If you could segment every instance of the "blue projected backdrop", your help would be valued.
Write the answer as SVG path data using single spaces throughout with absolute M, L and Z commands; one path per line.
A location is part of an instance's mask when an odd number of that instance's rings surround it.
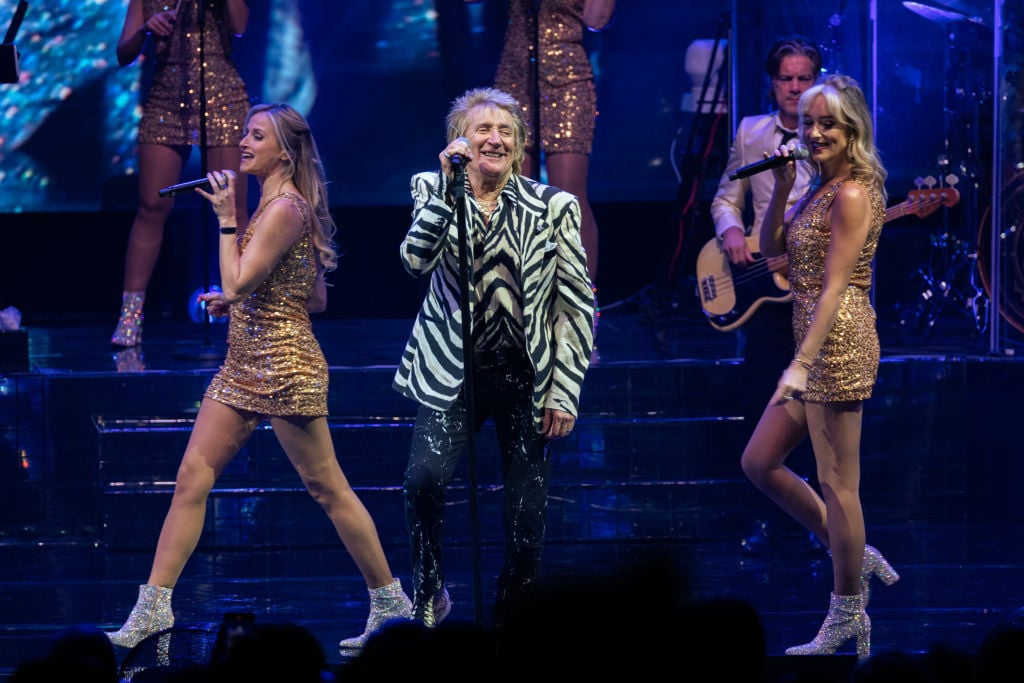
M 413 173 L 434 167 L 443 141 L 443 119 L 451 100 L 467 88 L 491 84 L 504 36 L 505 0 L 486 0 L 471 5 L 462 0 L 250 0 L 251 16 L 247 34 L 235 41 L 234 57 L 255 101 L 288 101 L 308 116 L 323 154 L 334 205 L 377 206 L 409 205 L 408 182 Z M 32 0 L 15 42 L 20 55 L 20 82 L 0 86 L 0 213 L 54 211 L 133 210 L 136 205 L 136 131 L 150 62 L 144 56 L 130 67 L 117 67 L 115 51 L 128 0 Z M 587 34 L 587 45 L 597 76 L 599 113 L 590 176 L 592 202 L 672 201 L 680 185 L 672 154 L 686 116 L 680 105 L 694 87 L 685 57 L 691 43 L 721 37 L 730 13 L 714 3 L 683 3 L 678 0 L 620 1 L 613 25 L 603 32 Z M 812 4 L 787 6 L 744 0 L 753 10 L 740 12 L 741 49 L 737 110 L 740 115 L 758 112 L 764 100 L 763 53 L 773 38 L 796 29 L 830 43 L 830 54 L 863 69 L 864 21 L 860 3 L 852 3 L 839 29 L 851 35 L 839 36 L 832 8 Z M 0 23 L 14 16 L 17 0 L 0 0 Z M 194 153 L 182 180 L 199 173 L 198 153 Z M 901 159 L 896 150 L 887 149 L 889 160 Z
M 326 162 L 334 204 L 342 205 L 408 205 L 408 179 L 414 172 L 434 166 L 443 135 L 442 121 L 450 100 L 468 87 L 490 84 L 503 38 L 504 0 L 468 5 L 462 0 L 250 0 L 251 18 L 247 34 L 235 41 L 235 59 L 255 101 L 289 101 L 309 116 Z M 0 85 L 0 212 L 80 211 L 135 208 L 136 132 L 146 80 L 146 55 L 129 67 L 117 66 L 115 51 L 128 0 L 32 1 L 15 40 L 20 57 L 20 82 Z M 695 36 L 713 26 L 714 17 L 694 22 L 693 10 L 681 17 L 675 0 L 654 0 L 644 3 L 623 3 L 613 28 L 587 37 L 597 72 L 601 110 L 592 173 L 595 200 L 671 199 L 677 182 L 666 159 L 677 122 L 679 97 L 688 84 L 680 66 L 687 39 L 679 40 L 684 28 Z M 0 0 L 0 21 L 7 23 L 14 14 L 17 0 Z M 198 171 L 198 153 L 194 153 L 183 179 Z

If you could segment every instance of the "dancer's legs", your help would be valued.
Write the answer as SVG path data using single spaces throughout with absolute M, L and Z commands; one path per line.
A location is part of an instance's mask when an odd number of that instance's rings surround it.
M 279 441 L 312 497 L 323 507 L 344 545 L 356 564 L 369 588 L 378 588 L 390 584 L 394 579 L 385 556 L 373 519 L 349 483 L 338 462 L 326 418 L 295 418 L 273 417 L 270 422 Z
M 178 469 L 173 497 L 160 534 L 148 584 L 173 588 L 198 543 L 204 524 L 207 500 L 217 478 L 249 438 L 259 421 L 257 416 L 240 412 L 216 401 L 203 398 L 186 450 Z
M 838 595 L 852 595 L 862 592 L 861 577 L 865 545 L 865 525 L 859 493 L 860 473 L 860 447 L 862 412 L 862 402 L 854 402 L 823 404 L 807 404 L 806 412 L 817 467 L 817 476 L 827 511 L 828 544 L 832 557 L 835 587 L 834 592 Z
M 588 178 L 590 157 L 586 153 L 562 153 L 546 155 L 545 160 L 548 184 L 573 194 L 578 198 L 581 209 L 581 238 L 587 257 L 588 272 L 592 283 L 596 287 L 599 261 L 599 238 L 598 227 L 588 197 Z
M 159 255 L 163 237 L 165 223 L 174 205 L 174 198 L 160 198 L 159 189 L 179 182 L 183 167 L 191 148 L 187 146 L 175 147 L 152 144 L 139 144 L 139 204 L 129 236 L 126 252 L 124 274 L 124 291 L 143 291 L 147 289 Z
M 741 458 L 741 467 L 751 482 L 798 522 L 819 538 L 826 546 L 830 544 L 826 522 L 826 506 L 820 495 L 801 477 L 784 464 L 795 447 L 807 436 L 807 421 L 803 402 L 790 401 L 784 404 L 767 406 L 754 430 Z

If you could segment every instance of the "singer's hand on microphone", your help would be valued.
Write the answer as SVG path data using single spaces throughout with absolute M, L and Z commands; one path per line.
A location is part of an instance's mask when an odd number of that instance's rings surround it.
M 213 191 L 209 192 L 199 187 L 194 190 L 209 201 L 221 225 L 229 224 L 233 225 L 237 224 L 235 217 L 236 208 L 235 203 L 235 172 L 229 169 L 217 171 L 210 171 L 207 175 L 207 179 Z
M 464 137 L 459 137 L 449 143 L 439 155 L 442 172 L 449 176 L 453 175 L 456 165 L 468 163 L 472 158 L 469 140 Z
M 772 171 L 777 184 L 783 184 L 792 186 L 796 178 L 796 156 L 793 149 L 785 145 L 780 145 L 775 151 L 772 156 L 765 152 L 765 157 L 786 158 L 789 162 L 773 168 Z
M 175 10 L 167 10 L 155 14 L 148 19 L 143 25 L 145 30 L 160 36 L 168 36 L 172 31 L 176 18 Z
M 784 146 L 779 147 L 773 152 L 765 152 L 762 160 L 739 168 L 728 175 L 730 181 L 745 178 L 766 171 L 776 169 L 783 166 L 792 166 L 795 172 L 795 167 L 792 162 L 798 159 L 807 159 L 809 155 L 808 147 L 798 144 L 792 147 Z

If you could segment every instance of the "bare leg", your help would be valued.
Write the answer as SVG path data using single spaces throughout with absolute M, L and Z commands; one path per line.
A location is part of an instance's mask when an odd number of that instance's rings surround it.
M 865 526 L 859 493 L 860 473 L 860 445 L 862 418 L 862 401 L 827 404 L 808 404 L 806 410 L 809 429 L 817 465 L 817 474 L 827 512 L 828 537 L 834 571 L 834 594 L 846 596 L 862 593 L 861 579 L 862 565 L 865 549 Z
M 559 153 L 546 156 L 546 165 L 549 184 L 575 195 L 579 201 L 581 209 L 581 238 L 587 257 L 588 271 L 592 284 L 596 286 L 599 260 L 599 238 L 598 227 L 588 197 L 587 189 L 590 155 L 577 153 Z
M 293 418 L 273 417 L 270 422 L 279 441 L 312 497 L 323 507 L 344 545 L 356 564 L 369 588 L 373 589 L 388 585 L 394 581 L 372 518 L 347 480 L 338 462 L 326 418 Z
M 139 187 L 139 206 L 129 236 L 125 260 L 124 289 L 128 291 L 143 291 L 147 289 L 160 254 L 166 221 L 174 207 L 174 198 L 160 198 L 159 190 L 180 181 L 182 169 L 191 151 L 191 147 L 173 147 L 150 144 L 139 145 L 140 182 Z M 208 150 L 208 166 L 212 169 L 230 169 L 238 171 L 240 160 L 240 151 L 237 146 L 224 147 L 213 147 Z M 244 176 L 236 186 L 236 199 L 240 228 L 244 227 L 248 218 L 247 199 L 247 181 Z
M 807 435 L 807 424 L 804 405 L 797 401 L 791 401 L 779 406 L 768 405 L 765 410 L 748 443 L 741 458 L 741 467 L 752 483 L 798 522 L 814 534 L 828 547 L 830 542 L 826 519 L 826 503 L 808 483 L 784 464 L 792 451 Z
M 174 205 L 173 198 L 159 198 L 159 189 L 178 182 L 184 163 L 190 152 L 190 147 L 172 147 L 143 143 L 139 148 L 139 206 L 129 236 L 125 259 L 124 286 L 125 291 L 146 291 L 159 256 L 165 223 Z
M 248 439 L 259 422 L 257 417 L 245 414 L 218 402 L 204 397 L 178 471 L 172 501 L 162 527 L 148 584 L 173 588 L 197 545 L 203 528 L 208 497 L 217 478 Z
M 522 175 L 530 178 L 537 179 L 535 161 L 534 155 L 528 150 L 525 153 L 522 168 Z

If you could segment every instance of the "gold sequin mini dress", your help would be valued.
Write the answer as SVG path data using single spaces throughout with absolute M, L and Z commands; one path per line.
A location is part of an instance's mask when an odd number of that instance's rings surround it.
M 877 377 L 880 349 L 876 326 L 876 315 L 869 298 L 872 281 L 872 263 L 885 219 L 884 200 L 873 186 L 861 183 L 870 197 L 872 218 L 867 238 L 855 265 L 849 284 L 841 298 L 837 318 L 809 372 L 807 389 L 801 397 L 808 402 L 826 402 L 862 400 L 870 397 Z M 823 195 L 803 208 L 791 223 L 786 235 L 790 284 L 793 297 L 793 325 L 796 348 L 802 343 L 811 322 L 816 304 L 821 294 L 825 266 L 830 240 L 830 228 L 825 216 L 843 182 L 859 182 L 851 179 L 842 179 L 832 184 Z
M 262 284 L 250 296 L 231 305 L 228 332 L 228 348 L 225 360 L 205 392 L 206 397 L 239 409 L 266 415 L 298 415 L 314 417 L 327 415 L 328 367 L 320 346 L 314 335 L 306 304 L 314 285 L 317 271 L 317 259 L 313 243 L 309 207 L 301 197 L 291 193 L 284 193 L 270 201 L 292 201 L 304 216 L 305 228 L 301 236 L 285 254 Z M 245 232 L 239 236 L 239 248 L 243 253 L 254 232 L 265 228 L 261 224 L 262 209 L 254 213 Z
M 509 17 L 503 49 L 495 80 L 495 87 L 513 96 L 519 101 L 529 132 L 528 151 L 535 145 L 533 100 L 536 90 L 530 61 L 534 43 L 539 42 L 537 76 L 540 98 L 540 132 L 541 148 L 547 155 L 562 152 L 587 154 L 591 152 L 597 112 L 593 70 L 583 45 L 584 27 L 582 19 L 584 0 L 540 0 L 537 14 L 539 26 L 535 30 L 533 16 L 534 0 L 509 0 Z
M 200 144 L 199 114 L 200 76 L 198 2 L 184 0 L 180 5 L 171 35 L 164 37 L 154 34 L 156 66 L 143 109 L 138 136 L 139 143 L 175 146 Z M 245 118 L 250 104 L 245 84 L 231 61 L 231 34 L 225 27 L 223 19 L 224 4 L 215 0 L 200 0 L 205 2 L 205 23 L 203 31 L 203 58 L 206 65 L 202 85 L 205 92 L 207 121 L 206 142 L 208 147 L 235 146 L 241 141 Z M 142 0 L 146 19 L 177 4 L 175 0 Z

